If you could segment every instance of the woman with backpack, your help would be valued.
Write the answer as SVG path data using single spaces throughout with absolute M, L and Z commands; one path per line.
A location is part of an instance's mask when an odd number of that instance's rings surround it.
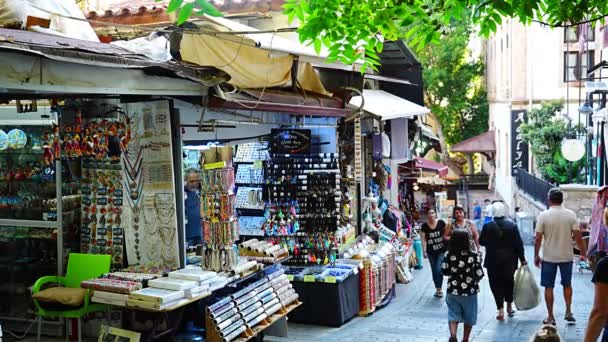
M 480 244 L 486 248 L 486 254 L 484 262 L 484 266 L 487 270 L 490 287 L 495 300 L 498 312 L 496 319 L 501 321 L 504 320 L 504 303 L 507 302 L 507 313 L 511 318 L 515 312 L 512 306 L 513 301 L 514 279 L 514 274 L 518 266 L 518 259 L 523 265 L 527 264 L 524 253 L 524 249 L 522 240 L 516 224 L 506 217 L 506 206 L 501 202 L 494 202 L 492 211 L 494 215 L 493 220 L 485 224 L 482 230 L 480 238 Z

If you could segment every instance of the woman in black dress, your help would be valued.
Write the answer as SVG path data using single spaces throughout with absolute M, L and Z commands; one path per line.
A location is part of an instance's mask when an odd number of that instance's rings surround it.
M 441 271 L 441 265 L 444 259 L 444 254 L 446 250 L 443 237 L 446 225 L 443 220 L 438 220 L 434 209 L 428 209 L 426 217 L 426 221 L 422 226 L 422 243 L 425 258 L 428 258 L 432 272 L 433 280 L 436 290 L 434 296 L 439 298 L 443 296 L 442 288 L 443 278 Z

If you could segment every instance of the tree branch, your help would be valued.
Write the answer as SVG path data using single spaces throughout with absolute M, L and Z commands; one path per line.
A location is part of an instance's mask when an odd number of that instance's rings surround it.
M 531 21 L 553 28 L 564 27 L 572 27 L 588 23 L 590 23 L 601 20 L 602 19 L 608 17 L 608 14 L 603 14 L 603 15 L 587 20 L 579 22 L 567 24 L 549 24 L 549 23 L 537 20 L 533 20 Z

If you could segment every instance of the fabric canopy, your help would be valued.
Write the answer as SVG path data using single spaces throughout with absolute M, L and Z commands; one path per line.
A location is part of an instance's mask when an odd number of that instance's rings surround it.
M 414 157 L 416 167 L 422 169 L 422 170 L 433 171 L 437 172 L 440 177 L 445 177 L 448 173 L 448 166 L 431 160 L 425 159 L 421 157 L 415 156 L 415 159 Z
M 259 30 L 252 27 L 246 26 L 227 19 L 205 16 L 205 21 L 201 24 L 201 28 L 206 31 L 217 31 L 217 34 L 200 34 L 184 33 L 179 49 L 183 61 L 205 66 L 213 66 L 226 72 L 232 76 L 229 83 L 241 88 L 268 88 L 285 86 L 291 83 L 291 74 L 295 56 L 305 56 L 309 57 L 313 54 L 319 59 L 312 48 L 303 46 L 297 42 L 281 37 L 273 33 L 248 34 L 238 35 L 223 32 L 254 32 Z M 332 95 L 324 87 L 312 65 L 305 58 L 300 58 L 298 64 L 297 80 L 300 86 L 307 91 L 325 95 Z
M 382 90 L 377 90 L 363 89 L 363 98 L 360 96 L 355 96 L 350 100 L 349 104 L 353 106 L 360 107 L 363 101 L 363 110 L 381 117 L 382 120 L 388 120 L 400 118 L 413 118 L 418 115 L 425 115 L 431 111 L 427 108 L 416 104 L 400 97 L 394 95 Z
M 451 148 L 451 152 L 470 153 L 491 153 L 496 152 L 495 142 L 494 131 L 489 131 L 482 134 L 468 139 L 453 145 Z

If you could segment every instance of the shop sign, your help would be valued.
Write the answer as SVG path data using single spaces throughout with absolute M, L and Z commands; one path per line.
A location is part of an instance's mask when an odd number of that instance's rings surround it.
M 521 125 L 527 121 L 527 114 L 526 110 L 513 110 L 511 116 L 511 174 L 514 174 L 517 168 L 521 168 L 527 171 L 528 169 L 528 145 L 523 140 L 521 133 Z
M 285 154 L 306 154 L 310 153 L 311 143 L 311 131 L 304 129 L 271 129 L 271 136 L 272 150 L 274 153 Z

